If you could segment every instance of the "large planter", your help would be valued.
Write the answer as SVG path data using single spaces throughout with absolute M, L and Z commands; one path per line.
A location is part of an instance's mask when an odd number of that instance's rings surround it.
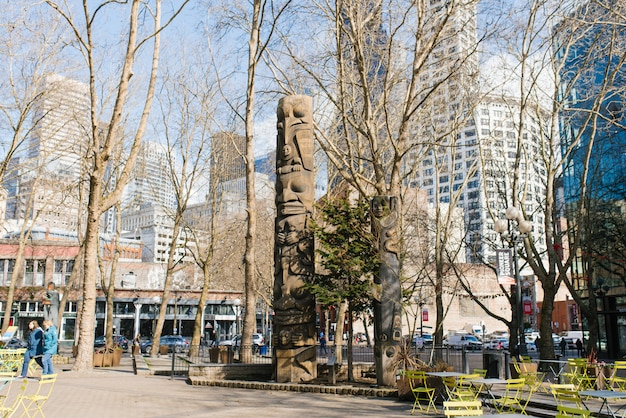
M 219 347 L 219 358 L 221 363 L 224 364 L 228 364 L 232 363 L 234 358 L 234 354 L 233 350 L 229 347 L 227 347 L 221 346 L 223 347 Z
M 93 366 L 96 367 L 102 367 L 103 365 L 104 357 L 104 353 L 99 352 L 95 352 L 93 355 Z
M 210 363 L 218 363 L 219 353 L 219 347 L 212 347 L 209 350 Z
M 113 364 L 113 356 L 114 356 L 112 352 L 106 352 L 103 354 L 103 358 L 102 367 L 111 367 Z
M 112 366 L 114 366 L 115 367 L 120 365 L 123 351 L 122 349 L 114 349 L 113 352 L 113 359 Z

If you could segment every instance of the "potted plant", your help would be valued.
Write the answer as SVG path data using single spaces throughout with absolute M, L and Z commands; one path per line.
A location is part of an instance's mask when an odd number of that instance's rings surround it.
M 98 349 L 94 351 L 93 358 L 93 366 L 96 367 L 101 367 L 103 366 L 104 358 L 104 351 L 106 351 L 102 349 Z

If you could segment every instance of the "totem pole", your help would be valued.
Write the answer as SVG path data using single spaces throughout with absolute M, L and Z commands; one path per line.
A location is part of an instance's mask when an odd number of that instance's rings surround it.
M 377 383 L 382 386 L 396 386 L 395 373 L 400 352 L 402 332 L 401 323 L 401 292 L 399 276 L 399 262 L 397 244 L 397 232 L 398 212 L 396 196 L 375 196 L 371 201 L 372 221 L 372 228 L 379 254 L 380 268 L 378 276 L 374 278 L 373 304 L 374 312 L 375 363 L 377 379 Z
M 313 237 L 310 227 L 313 212 L 314 194 L 314 180 L 312 102 L 310 97 L 302 95 L 285 96 L 279 102 L 277 112 L 276 200 L 277 214 L 275 225 L 274 328 L 276 367 L 276 379 L 279 383 L 309 381 L 317 377 L 315 311 L 315 297 L 304 285 L 314 272 Z

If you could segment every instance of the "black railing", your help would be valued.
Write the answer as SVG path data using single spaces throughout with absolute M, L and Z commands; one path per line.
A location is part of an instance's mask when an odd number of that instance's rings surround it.
M 189 366 L 201 366 L 213 364 L 242 364 L 242 352 L 241 347 L 223 346 L 196 346 L 183 353 L 172 354 L 172 360 L 171 375 L 185 376 L 189 374 Z M 463 350 L 457 350 L 446 347 L 428 347 L 421 349 L 411 348 L 407 355 L 418 362 L 432 366 L 446 367 L 458 372 L 464 372 L 473 368 L 482 368 L 483 358 L 480 351 L 470 352 Z M 341 347 L 341 363 L 348 364 L 348 346 L 329 345 L 324 348 L 316 346 L 318 364 L 327 364 L 330 359 L 336 362 L 338 358 L 337 350 Z M 352 347 L 353 362 L 357 364 L 365 364 L 374 365 L 375 360 L 373 347 L 356 345 Z M 272 349 L 267 346 L 251 346 L 252 354 L 247 364 L 272 364 Z

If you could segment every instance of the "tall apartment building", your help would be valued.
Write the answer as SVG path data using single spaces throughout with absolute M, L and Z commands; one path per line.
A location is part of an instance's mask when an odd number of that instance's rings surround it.
M 173 183 L 170 173 L 170 157 L 165 146 L 156 142 L 144 141 L 141 145 L 140 151 L 131 178 L 124 191 L 124 195 L 122 199 L 122 204 L 123 210 L 130 208 L 134 205 L 139 206 L 145 203 L 151 203 L 161 205 L 166 208 L 175 208 L 177 202 Z
M 34 130 L 29 142 L 27 157 L 45 165 L 48 172 L 72 177 L 78 179 L 81 175 L 91 132 L 90 109 L 90 96 L 87 84 L 58 75 L 51 75 L 46 77 L 41 98 L 36 105 L 36 109 L 33 124 Z
M 530 116 L 520 116 L 520 107 L 515 99 L 491 96 L 480 99 L 477 80 L 479 68 L 477 55 L 476 14 L 476 1 L 456 5 L 428 60 L 427 71 L 420 79 L 425 95 L 431 92 L 419 139 L 429 144 L 424 156 L 414 155 L 414 161 L 419 161 L 411 185 L 425 189 L 429 206 L 444 204 L 463 208 L 465 213 L 467 260 L 473 263 L 494 261 L 493 245 L 498 242 L 490 212 L 495 216 L 501 216 L 506 205 L 506 191 L 510 190 L 511 176 L 520 133 L 525 158 L 520 168 L 522 187 L 526 192 L 523 198 L 527 213 L 535 213 L 543 189 L 542 180 L 547 172 L 540 166 L 537 157 L 543 142 L 539 136 L 539 121 Z M 448 14 L 447 2 L 432 0 L 431 13 Z M 539 241 L 543 231 L 541 214 L 532 219 Z M 435 26 L 440 21 L 433 19 Z
M 239 194 L 245 196 L 245 183 L 234 181 L 246 177 L 246 168 L 244 159 L 246 148 L 245 137 L 232 132 L 220 132 L 212 136 L 210 172 L 211 180 L 211 187 L 216 189 L 218 196 L 225 192 Z
M 79 209 L 79 191 L 81 175 L 84 171 L 85 155 L 91 132 L 89 92 L 86 84 L 57 75 L 49 75 L 41 88 L 41 98 L 35 103 L 32 121 L 32 134 L 28 141 L 26 150 L 12 160 L 3 181 L 7 192 L 7 207 L 6 218 L 11 219 L 30 219 L 39 225 L 70 230 L 75 230 L 78 223 Z

